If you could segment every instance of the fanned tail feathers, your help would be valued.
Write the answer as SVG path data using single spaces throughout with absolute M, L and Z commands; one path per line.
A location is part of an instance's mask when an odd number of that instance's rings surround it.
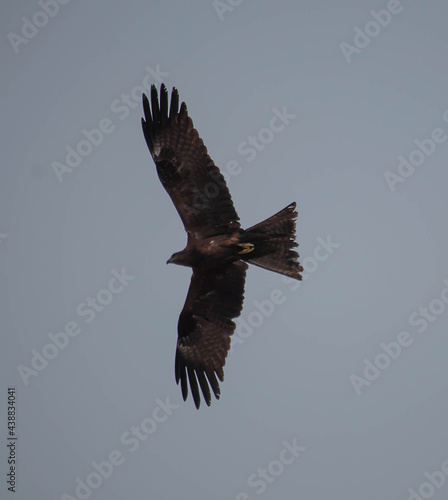
M 241 256 L 242 259 L 258 266 L 293 278 L 298 280 L 302 280 L 301 272 L 303 268 L 298 262 L 299 253 L 293 249 L 299 245 L 295 242 L 296 220 L 298 215 L 295 209 L 297 204 L 294 202 L 276 214 L 262 222 L 248 229 L 241 235 L 240 239 L 241 243 L 252 243 L 254 246 L 253 251 Z

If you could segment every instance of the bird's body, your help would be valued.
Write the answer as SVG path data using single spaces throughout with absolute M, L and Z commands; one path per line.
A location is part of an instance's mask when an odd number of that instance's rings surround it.
M 224 178 L 209 156 L 206 148 L 188 115 L 185 103 L 179 104 L 178 92 L 173 88 L 170 107 L 166 87 L 162 83 L 160 101 L 155 86 L 151 86 L 151 107 L 147 98 L 143 94 L 143 104 L 145 117 L 142 121 L 143 132 L 160 180 L 170 196 L 184 224 L 188 237 L 185 249 L 172 255 L 168 262 L 191 267 L 193 273 L 186 301 L 178 321 L 178 338 L 175 365 L 176 382 L 181 384 L 183 399 L 187 398 L 189 381 L 196 408 L 200 406 L 200 388 L 208 406 L 211 401 L 210 387 L 218 400 L 220 395 L 219 380 L 223 380 L 223 369 L 230 344 L 230 338 L 236 328 L 233 319 L 241 314 L 244 295 L 244 287 L 248 263 L 300 280 L 302 268 L 298 262 L 295 238 L 296 203 L 292 204 L 268 219 L 246 230 L 242 229 Z
M 180 252 L 175 253 L 167 262 L 194 268 L 198 266 L 205 268 L 212 268 L 225 263 L 234 261 L 238 259 L 234 252 L 239 240 L 240 231 L 236 231 L 232 234 L 228 235 L 218 235 L 202 238 L 196 233 L 188 233 L 188 239 L 186 248 Z

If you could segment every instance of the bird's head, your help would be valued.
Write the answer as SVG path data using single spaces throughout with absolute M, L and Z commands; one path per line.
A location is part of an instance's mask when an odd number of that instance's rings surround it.
M 186 261 L 184 252 L 183 251 L 181 252 L 176 252 L 167 260 L 167 264 L 174 263 L 172 264 L 183 265 L 188 265 Z

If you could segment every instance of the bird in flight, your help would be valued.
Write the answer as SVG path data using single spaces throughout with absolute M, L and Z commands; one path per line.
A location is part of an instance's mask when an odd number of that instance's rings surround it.
M 208 154 L 205 146 L 193 124 L 184 102 L 179 106 L 179 97 L 177 89 L 173 88 L 169 106 L 166 86 L 162 84 L 160 90 L 160 101 L 155 85 L 151 86 L 150 100 L 143 94 L 143 111 L 142 126 L 145 139 L 161 182 L 175 206 L 183 223 L 188 236 L 186 248 L 173 254 L 167 262 L 190 267 L 193 272 L 186 300 L 178 321 L 178 336 L 175 360 L 175 382 L 180 383 L 183 399 L 187 400 L 189 384 L 195 405 L 198 410 L 201 402 L 200 389 L 207 406 L 211 404 L 211 388 L 216 398 L 220 397 L 219 381 L 223 381 L 225 360 L 230 347 L 230 339 L 236 327 L 233 319 L 239 317 L 242 310 L 246 272 L 249 263 L 300 280 L 303 268 L 298 261 L 299 256 L 295 249 L 296 203 L 292 203 L 275 215 L 246 230 L 242 229 L 224 178 Z

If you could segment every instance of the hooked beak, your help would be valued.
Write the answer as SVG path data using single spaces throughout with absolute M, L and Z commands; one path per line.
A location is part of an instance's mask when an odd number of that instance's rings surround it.
M 166 264 L 172 263 L 172 257 L 171 257 L 167 260 Z

